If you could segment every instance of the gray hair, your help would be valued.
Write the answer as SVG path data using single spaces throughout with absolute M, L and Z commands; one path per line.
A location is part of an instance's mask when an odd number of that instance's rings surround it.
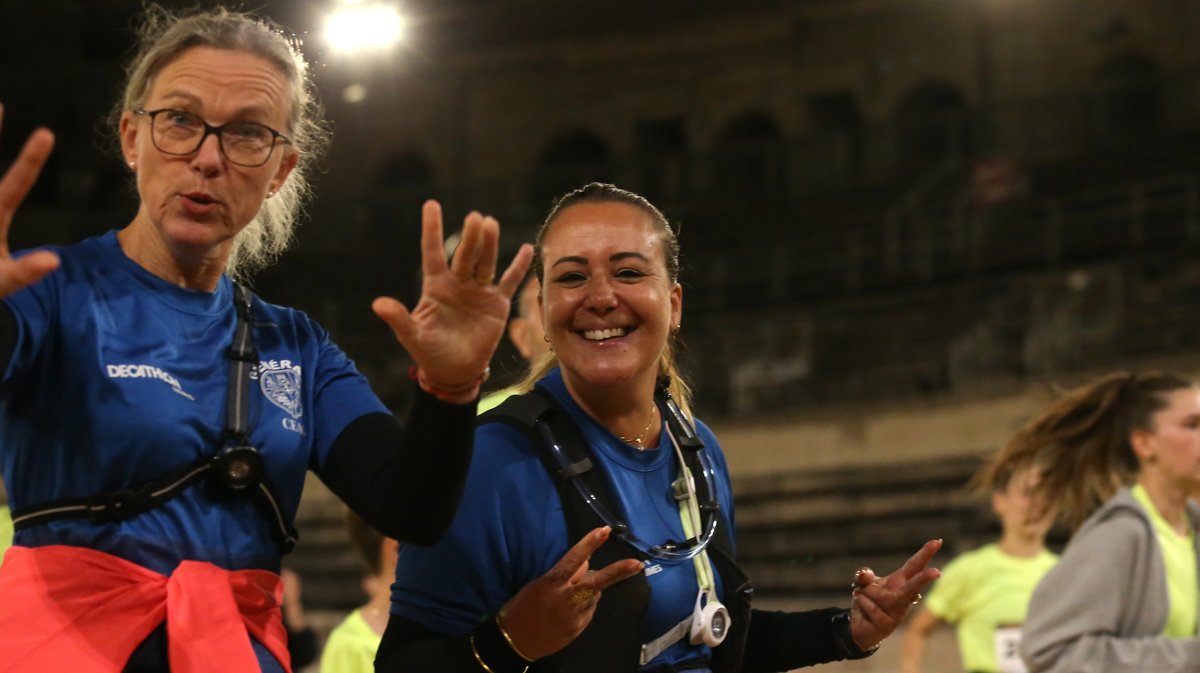
M 126 69 L 126 82 L 123 96 L 110 114 L 109 128 L 119 131 L 122 113 L 142 107 L 158 73 L 188 49 L 201 46 L 248 53 L 272 63 L 285 77 L 289 85 L 290 109 L 287 134 L 298 157 L 298 163 L 274 196 L 265 201 L 252 221 L 235 237 L 226 270 L 231 277 L 246 280 L 251 273 L 269 264 L 290 245 L 298 216 L 306 199 L 312 195 L 307 176 L 330 140 L 320 105 L 311 90 L 308 67 L 294 36 L 289 37 L 281 27 L 268 19 L 222 8 L 175 15 L 154 3 L 144 7 L 144 19 L 138 31 L 138 50 Z

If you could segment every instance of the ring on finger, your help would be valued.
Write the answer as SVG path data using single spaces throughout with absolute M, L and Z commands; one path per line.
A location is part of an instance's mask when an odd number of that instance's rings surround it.
M 923 599 L 923 595 L 921 593 L 917 593 L 913 599 L 911 603 L 913 605 L 918 605 L 921 601 Z
M 591 587 L 583 587 L 573 591 L 569 598 L 569 604 L 573 606 L 579 606 L 584 604 L 591 600 L 596 595 L 596 590 Z

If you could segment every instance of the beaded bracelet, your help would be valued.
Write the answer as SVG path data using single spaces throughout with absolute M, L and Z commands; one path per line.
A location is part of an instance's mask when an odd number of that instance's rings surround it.
M 443 398 L 460 399 L 468 393 L 475 393 L 478 389 L 490 376 L 490 366 L 486 367 L 478 379 L 470 383 L 454 388 L 446 388 L 432 383 L 425 377 L 424 373 L 417 364 L 412 364 L 408 372 L 409 378 L 417 382 L 420 387 L 426 392 L 446 402 Z

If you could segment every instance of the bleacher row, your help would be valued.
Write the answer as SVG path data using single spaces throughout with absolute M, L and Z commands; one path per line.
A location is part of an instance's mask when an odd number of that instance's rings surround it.
M 855 569 L 865 565 L 881 570 L 897 568 L 928 539 L 943 538 L 946 542 L 943 560 L 998 535 L 988 502 L 969 493 L 965 486 L 979 464 L 978 458 L 959 457 L 927 462 L 825 470 L 734 479 L 738 556 L 755 583 L 758 594 L 774 599 L 842 599 Z M 343 526 L 342 505 L 322 487 L 310 483 L 298 520 L 302 541 L 284 562 L 302 575 L 306 607 L 319 614 L 341 614 L 364 601 L 360 586 L 361 566 L 349 545 Z

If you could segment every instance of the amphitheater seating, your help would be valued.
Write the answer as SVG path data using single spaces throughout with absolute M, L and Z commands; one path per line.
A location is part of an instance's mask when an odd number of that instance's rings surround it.
M 980 462 L 972 456 L 901 465 L 878 465 L 738 479 L 734 484 L 737 500 L 738 556 L 755 583 L 757 593 L 775 598 L 844 598 L 855 570 L 866 565 L 882 573 L 896 569 L 928 539 L 943 538 L 946 544 L 938 559 L 942 562 L 999 535 L 987 502 L 969 492 L 965 486 Z

